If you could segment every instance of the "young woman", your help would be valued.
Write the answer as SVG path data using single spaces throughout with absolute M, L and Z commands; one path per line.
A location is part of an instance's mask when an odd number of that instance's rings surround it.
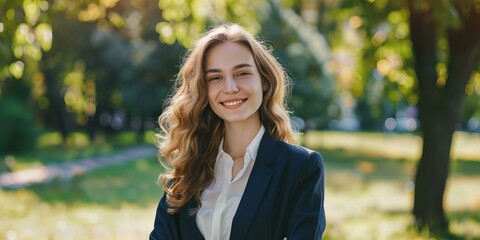
M 153 230 L 149 239 L 165 240 L 184 239 L 188 240 L 205 239 L 211 240 L 222 239 L 321 239 L 326 224 L 324 210 L 324 179 L 323 160 L 321 154 L 293 144 L 294 138 L 285 104 L 285 97 L 288 86 L 288 78 L 280 65 L 264 45 L 237 24 L 225 24 L 209 31 L 199 39 L 189 52 L 177 78 L 176 91 L 158 121 L 162 132 L 158 135 L 159 155 L 166 170 L 160 177 L 165 193 L 158 206 Z

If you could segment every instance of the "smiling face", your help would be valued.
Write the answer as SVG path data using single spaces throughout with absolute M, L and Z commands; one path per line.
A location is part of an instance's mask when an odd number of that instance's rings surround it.
M 262 102 L 263 96 L 263 92 L 261 78 L 252 55 L 248 48 L 240 44 L 233 42 L 224 42 L 213 47 L 208 51 L 205 64 L 205 70 L 208 92 L 208 102 L 214 112 L 228 124 L 233 123 L 251 123 L 257 125 L 260 121 L 258 110 Z

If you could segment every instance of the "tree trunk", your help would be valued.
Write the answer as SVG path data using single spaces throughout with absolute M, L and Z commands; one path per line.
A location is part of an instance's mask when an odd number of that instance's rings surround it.
M 415 180 L 415 192 L 413 213 L 416 221 L 416 225 L 420 230 L 424 227 L 429 227 L 430 231 L 442 235 L 448 233 L 448 224 L 443 207 L 443 197 L 448 174 L 450 149 L 454 130 L 453 115 L 452 111 L 445 108 L 445 99 L 429 99 L 425 98 L 426 93 L 419 93 L 420 96 L 423 100 L 423 104 L 419 104 L 420 122 L 423 134 L 423 142 L 422 155 L 418 165 Z
M 450 152 L 453 134 L 460 117 L 460 111 L 465 95 L 465 87 L 474 69 L 478 66 L 480 54 L 480 38 L 474 23 L 479 19 L 473 8 L 471 14 L 464 18 L 462 28 L 449 31 L 448 36 L 450 54 L 448 64 L 448 78 L 445 86 L 437 86 L 437 75 L 435 67 L 438 61 L 436 54 L 437 38 L 435 34 L 436 29 L 430 9 L 414 9 L 413 1 L 410 1 L 410 22 L 411 38 L 415 59 L 415 68 L 419 84 L 419 103 L 418 101 L 420 123 L 423 134 L 423 152 L 419 162 L 415 179 L 415 192 L 413 213 L 415 218 L 415 225 L 420 230 L 426 227 L 435 235 L 442 236 L 449 236 L 448 222 L 443 207 L 443 198 L 449 170 Z

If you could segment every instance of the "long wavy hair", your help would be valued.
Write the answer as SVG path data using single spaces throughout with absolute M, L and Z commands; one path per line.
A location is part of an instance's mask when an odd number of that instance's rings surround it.
M 174 85 L 174 94 L 167 100 L 165 109 L 158 119 L 160 131 L 156 136 L 156 144 L 159 148 L 158 157 L 165 168 L 165 172 L 159 176 L 159 180 L 165 191 L 170 213 L 175 213 L 192 198 L 195 198 L 200 208 L 200 194 L 214 179 L 214 168 L 219 146 L 224 134 L 224 121 L 216 115 L 208 104 L 207 85 L 205 74 L 205 62 L 209 49 L 219 44 L 227 42 L 233 42 L 241 44 L 250 50 L 261 77 L 261 81 L 267 86 L 264 92 L 262 103 L 259 109 L 260 120 L 268 133 L 277 139 L 290 143 L 294 143 L 294 134 L 290 124 L 289 114 L 286 109 L 286 101 L 290 88 L 290 81 L 282 67 L 272 55 L 270 49 L 237 24 L 224 24 L 210 30 L 198 39 L 194 45 L 187 53 Z

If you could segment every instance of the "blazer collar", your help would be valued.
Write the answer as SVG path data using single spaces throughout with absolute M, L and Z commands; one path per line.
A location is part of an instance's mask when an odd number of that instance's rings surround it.
M 241 239 L 245 239 L 245 236 L 260 204 L 263 196 L 269 184 L 273 171 L 269 165 L 275 162 L 275 149 L 277 142 L 266 130 L 263 136 L 258 150 L 257 157 L 238 208 L 233 220 L 230 238 L 232 240 Z

